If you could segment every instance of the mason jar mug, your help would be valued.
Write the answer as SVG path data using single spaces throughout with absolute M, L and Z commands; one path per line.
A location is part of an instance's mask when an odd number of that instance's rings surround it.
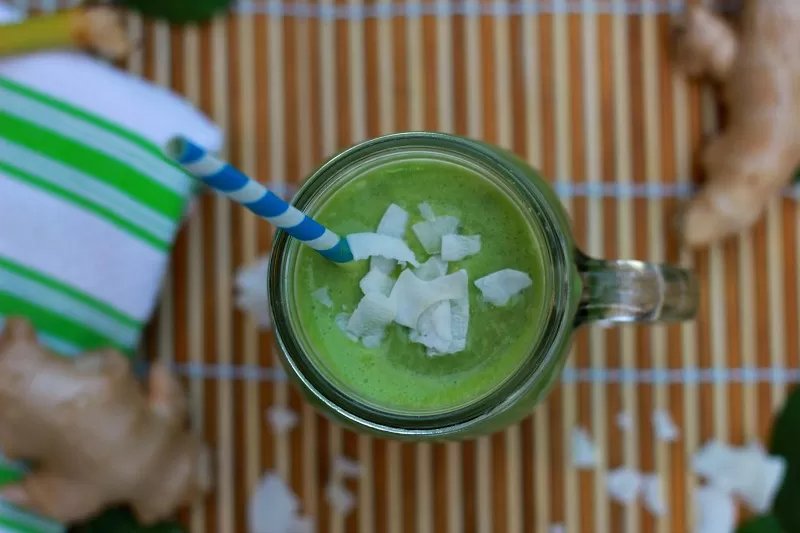
M 531 413 L 559 379 L 575 329 L 583 326 L 692 320 L 695 314 L 697 297 L 693 274 L 678 267 L 630 260 L 607 261 L 587 256 L 577 249 L 566 213 L 553 189 L 534 169 L 512 153 L 477 141 L 442 133 L 411 132 L 390 135 L 363 142 L 333 157 L 309 177 L 294 198 L 294 205 L 313 217 L 334 214 L 342 220 L 362 220 L 361 215 L 397 203 L 411 212 L 417 205 L 403 205 L 403 200 L 425 198 L 427 193 L 450 200 L 466 220 L 485 220 L 484 224 L 512 224 L 494 215 L 492 209 L 512 211 L 525 231 L 510 227 L 491 228 L 495 239 L 519 234 L 528 239 L 514 250 L 537 250 L 543 265 L 530 290 L 535 296 L 535 311 L 497 315 L 499 320 L 520 322 L 511 329 L 486 325 L 492 316 L 470 278 L 470 306 L 484 318 L 471 317 L 466 344 L 471 353 L 461 362 L 459 353 L 431 358 L 419 347 L 417 355 L 406 355 L 400 339 L 373 354 L 333 325 L 342 311 L 340 303 L 326 294 L 331 318 L 306 312 L 313 305 L 325 310 L 310 295 L 312 281 L 321 287 L 326 275 L 338 276 L 336 269 L 367 268 L 326 264 L 324 259 L 280 231 L 275 238 L 268 276 L 269 300 L 283 367 L 313 405 L 329 418 L 354 430 L 386 438 L 410 440 L 441 440 L 470 438 L 497 431 Z M 493 363 L 495 345 L 515 350 L 512 364 Z M 331 228 L 346 234 L 348 229 L 375 231 L 355 223 L 351 226 Z M 354 280 L 352 290 L 357 292 L 359 274 L 346 274 Z M 459 180 L 437 181 L 442 173 Z M 519 329 L 520 339 L 508 339 Z M 526 313 L 537 318 L 529 325 Z M 450 191 L 442 191 L 443 183 L 449 183 Z

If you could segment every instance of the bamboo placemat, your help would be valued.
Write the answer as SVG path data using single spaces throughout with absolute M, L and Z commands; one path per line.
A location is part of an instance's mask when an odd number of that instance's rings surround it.
M 268 250 L 272 230 L 224 200 L 207 196 L 178 241 L 172 271 L 147 345 L 153 355 L 174 361 L 186 373 L 197 425 L 216 451 L 217 487 L 214 497 L 185 515 L 193 533 L 247 531 L 247 496 L 263 472 L 274 468 L 289 481 L 322 532 L 526 532 L 545 533 L 550 523 L 564 523 L 568 533 L 683 532 L 690 530 L 693 510 L 689 456 L 711 437 L 738 443 L 766 436 L 774 410 L 798 376 L 798 217 L 792 197 L 774 201 L 764 222 L 732 242 L 692 255 L 678 247 L 670 222 L 698 169 L 695 156 L 705 137 L 717 127 L 717 110 L 709 94 L 672 75 L 665 45 L 671 16 L 683 3 L 653 0 L 453 1 L 238 1 L 237 14 L 202 28 L 173 28 L 129 18 L 130 32 L 142 45 L 129 62 L 130 70 L 178 91 L 211 115 L 227 132 L 227 158 L 258 179 L 290 189 L 327 156 L 358 141 L 392 131 L 433 128 L 482 138 L 519 152 L 551 178 L 572 215 L 577 239 L 586 252 L 597 256 L 677 262 L 695 267 L 703 285 L 699 320 L 687 326 L 580 331 L 562 384 L 530 418 L 505 432 L 470 443 L 442 445 L 397 444 L 358 436 L 323 421 L 273 369 L 277 363 L 270 334 L 258 332 L 250 319 L 232 310 L 232 272 Z M 622 507 L 608 500 L 604 474 L 621 464 L 662 475 L 669 514 L 657 520 L 639 506 Z M 346 519 L 334 515 L 323 497 L 332 459 L 342 453 L 364 464 L 364 478 L 350 483 L 359 504 Z M 570 435 L 576 424 L 587 428 L 601 451 L 597 470 L 578 472 L 571 464 Z M 287 436 L 275 437 L 263 419 L 266 407 L 283 404 L 303 414 L 301 423 Z M 682 430 L 679 442 L 663 443 L 653 437 L 651 414 L 656 409 L 667 409 Z M 622 410 L 633 416 L 633 429 L 623 433 L 614 422 Z

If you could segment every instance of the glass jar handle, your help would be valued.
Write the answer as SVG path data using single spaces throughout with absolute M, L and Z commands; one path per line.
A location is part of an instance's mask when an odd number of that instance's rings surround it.
M 690 271 L 675 266 L 655 264 L 632 260 L 597 260 L 578 252 L 577 264 L 583 283 L 583 290 L 575 325 L 590 323 L 605 326 L 623 323 L 652 323 L 686 321 L 695 318 L 698 302 L 697 280 Z

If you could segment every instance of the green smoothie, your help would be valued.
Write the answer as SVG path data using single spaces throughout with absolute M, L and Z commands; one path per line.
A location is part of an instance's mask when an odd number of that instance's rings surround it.
M 395 323 L 389 325 L 384 339 L 377 348 L 368 348 L 347 336 L 336 322 L 337 313 L 352 313 L 362 297 L 358 282 L 369 271 L 369 260 L 345 266 L 336 265 L 304 246 L 299 250 L 295 265 L 295 307 L 312 360 L 319 370 L 343 392 L 381 410 L 407 414 L 435 414 L 463 407 L 490 393 L 512 376 L 526 359 L 545 325 L 543 315 L 548 299 L 545 274 L 547 267 L 541 243 L 525 215 L 493 184 L 465 168 L 443 162 L 406 160 L 384 164 L 349 182 L 334 193 L 313 215 L 318 221 L 342 235 L 374 231 L 387 208 L 393 202 L 410 214 L 405 240 L 422 263 L 429 257 L 411 229 L 411 225 L 422 220 L 418 205 L 427 202 L 438 216 L 451 215 L 460 219 L 460 235 L 481 235 L 482 247 L 480 252 L 461 261 L 450 263 L 448 274 L 464 268 L 469 276 L 470 315 L 466 349 L 458 353 L 436 356 L 427 355 L 425 346 L 409 341 L 408 329 Z M 498 307 L 486 302 L 473 281 L 502 269 L 513 269 L 528 273 L 534 284 L 512 298 L 506 306 Z M 313 292 L 325 287 L 333 303 L 331 308 L 313 296 Z M 401 270 L 398 266 L 392 275 L 396 279 Z

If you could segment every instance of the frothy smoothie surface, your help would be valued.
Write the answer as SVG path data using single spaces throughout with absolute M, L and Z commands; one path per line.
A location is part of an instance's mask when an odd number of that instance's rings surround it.
M 390 204 L 409 213 L 402 239 L 420 263 L 442 255 L 464 258 L 447 262 L 445 275 L 457 274 L 448 285 L 454 286 L 466 272 L 469 312 L 467 340 L 447 354 L 446 343 L 437 351 L 419 342 L 421 332 L 393 321 L 386 326 L 383 335 L 359 338 L 345 327 L 365 295 L 360 284 L 377 262 L 367 259 L 342 267 L 326 260 L 313 251 L 301 246 L 295 261 L 294 293 L 296 314 L 306 340 L 308 355 L 320 371 L 345 393 L 379 409 L 408 414 L 436 413 L 462 407 L 494 390 L 517 371 L 540 334 L 546 298 L 545 265 L 542 247 L 528 221 L 501 190 L 469 169 L 453 164 L 423 160 L 407 160 L 379 166 L 342 187 L 312 214 L 320 222 L 342 235 L 375 233 Z M 445 240 L 446 249 L 430 253 L 431 242 L 423 243 L 412 226 L 431 221 L 431 213 L 441 228 L 441 218 L 457 219 L 458 227 Z M 390 281 L 374 299 L 379 309 L 389 298 L 388 292 L 405 270 L 416 271 L 412 265 L 400 263 L 389 273 Z M 449 327 L 450 317 L 458 315 L 458 302 L 452 301 L 442 310 Z M 407 307 L 399 310 L 396 320 L 411 313 Z M 441 247 L 441 236 L 433 242 Z M 422 320 L 431 320 L 429 311 Z

